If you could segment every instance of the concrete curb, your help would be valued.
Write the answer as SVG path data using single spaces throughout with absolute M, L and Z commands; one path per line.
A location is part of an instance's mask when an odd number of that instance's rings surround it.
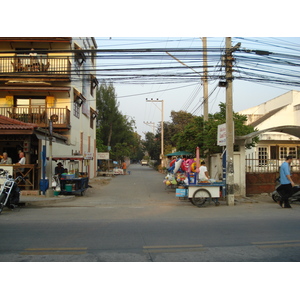
M 20 200 L 20 204 L 27 206 L 46 206 L 50 204 L 58 203 L 63 202 L 68 202 L 74 200 L 74 199 L 76 196 L 74 195 L 70 195 L 66 196 L 61 195 L 59 196 L 50 197 L 46 198 L 45 196 L 21 196 Z

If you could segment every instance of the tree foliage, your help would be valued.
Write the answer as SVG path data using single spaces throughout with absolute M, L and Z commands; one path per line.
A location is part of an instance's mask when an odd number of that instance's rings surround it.
M 204 122 L 203 116 L 194 116 L 188 113 L 182 111 L 176 112 L 172 111 L 171 115 L 172 119 L 172 122 L 165 122 L 164 127 L 164 139 L 165 145 L 171 145 L 176 147 L 177 151 L 185 150 L 193 153 L 198 145 L 201 151 L 201 156 L 222 152 L 222 147 L 217 145 L 217 135 L 218 125 L 226 123 L 226 104 L 222 103 L 219 105 L 220 111 L 214 114 L 209 115 L 208 121 Z M 246 120 L 246 116 L 237 113 L 233 113 L 235 136 L 242 136 L 255 131 L 252 126 L 244 125 Z M 157 147 L 160 148 L 161 128 L 159 128 L 156 135 L 158 139 Z M 249 148 L 255 145 L 259 138 L 254 138 L 251 144 L 245 145 Z
M 130 119 L 119 111 L 119 104 L 117 101 L 117 96 L 113 84 L 109 83 L 103 82 L 97 90 L 96 95 L 96 104 L 98 112 L 97 121 L 98 126 L 96 131 L 97 143 L 97 148 L 99 152 L 106 152 L 110 148 L 111 159 L 120 160 L 127 156 L 133 159 L 141 159 L 142 154 L 140 150 L 141 146 L 141 140 L 139 135 L 135 131 L 135 123 L 133 119 Z

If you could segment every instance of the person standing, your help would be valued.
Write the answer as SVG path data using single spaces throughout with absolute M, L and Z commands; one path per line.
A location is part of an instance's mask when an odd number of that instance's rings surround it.
M 281 184 L 277 189 L 277 190 L 281 196 L 282 195 L 280 202 L 279 200 L 279 205 L 284 208 L 291 208 L 290 204 L 289 203 L 289 197 L 291 196 L 293 192 L 293 188 L 295 185 L 292 179 L 291 178 L 290 166 L 292 162 L 292 156 L 287 156 L 285 162 L 283 162 L 280 168 L 280 184 Z
M 127 165 L 125 161 L 123 161 L 122 166 L 123 171 L 123 175 L 127 175 L 126 174 Z
M 12 164 L 12 159 L 9 157 L 8 156 L 7 152 L 3 152 L 3 157 L 0 162 L 0 164 Z

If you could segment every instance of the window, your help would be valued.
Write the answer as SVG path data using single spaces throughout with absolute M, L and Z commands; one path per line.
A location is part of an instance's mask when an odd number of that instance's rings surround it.
M 80 105 L 76 102 L 74 100 L 73 107 L 73 112 L 74 116 L 78 118 L 79 120 L 80 114 Z
M 29 97 L 31 98 L 24 96 L 25 97 L 20 96 L 16 96 L 14 99 L 14 107 L 22 107 L 35 108 L 39 107 L 44 108 L 46 107 L 46 97 Z
M 287 155 L 287 147 L 280 147 L 280 159 L 285 159 Z
M 291 155 L 293 158 L 297 158 L 296 147 L 289 147 L 289 151 L 288 152 L 289 154 L 287 155 Z
M 267 157 L 268 159 L 267 152 L 267 147 L 259 147 L 258 150 L 258 154 L 259 166 L 263 166 L 267 165 Z
M 90 128 L 93 129 L 94 127 L 94 122 L 96 119 L 98 114 L 97 113 L 94 109 L 90 108 Z

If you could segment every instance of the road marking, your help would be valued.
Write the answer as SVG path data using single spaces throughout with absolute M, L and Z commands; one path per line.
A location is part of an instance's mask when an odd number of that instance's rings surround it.
M 278 248 L 295 247 L 300 247 L 300 240 L 289 240 L 285 241 L 278 241 L 260 242 L 252 242 L 252 244 L 257 246 L 259 248 L 263 248 L 261 249 L 268 248 Z
M 24 252 L 19 253 L 22 255 L 81 255 L 86 253 L 87 248 L 80 248 L 76 247 L 74 248 L 30 248 L 24 249 Z
M 171 252 L 173 253 L 178 252 L 189 252 L 204 251 L 207 249 L 203 248 L 202 249 L 203 245 L 171 245 L 165 246 L 167 245 L 163 246 L 145 246 L 143 247 L 143 251 L 149 253 Z

